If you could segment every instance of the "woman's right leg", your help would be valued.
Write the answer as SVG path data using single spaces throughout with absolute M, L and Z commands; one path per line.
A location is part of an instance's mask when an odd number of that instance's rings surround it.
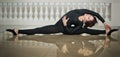
M 33 29 L 30 29 L 18 30 L 18 34 L 25 34 L 29 35 L 40 34 L 46 34 L 57 33 L 62 32 L 63 28 L 62 30 L 61 26 L 51 25 L 47 25 L 49 26 L 45 26 Z M 10 30 L 10 32 L 11 32 L 11 31 Z M 12 31 L 12 33 L 13 33 L 13 32 Z
M 23 34 L 33 35 L 34 34 L 46 34 L 57 33 L 62 32 L 62 28 L 61 30 L 60 26 L 50 25 L 46 26 L 33 29 L 21 30 L 20 29 L 18 33 Z

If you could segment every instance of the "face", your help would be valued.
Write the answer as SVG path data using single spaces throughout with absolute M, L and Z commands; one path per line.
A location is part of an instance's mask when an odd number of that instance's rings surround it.
M 85 21 L 93 21 L 94 19 L 95 18 L 91 15 L 89 14 L 84 14 L 84 17 Z

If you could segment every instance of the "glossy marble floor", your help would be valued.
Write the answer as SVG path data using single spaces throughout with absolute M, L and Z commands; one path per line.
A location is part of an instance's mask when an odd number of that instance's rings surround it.
M 7 35 L 4 36 L 2 41 L 0 41 L 0 57 L 120 57 L 120 31 L 116 31 L 115 33 L 114 31 L 110 37 L 94 35 L 90 36 L 73 35 L 32 35 L 26 36 L 28 35 L 16 37 L 11 37 Z

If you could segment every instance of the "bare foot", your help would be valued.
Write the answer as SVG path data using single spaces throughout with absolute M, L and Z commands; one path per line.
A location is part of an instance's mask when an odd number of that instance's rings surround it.
M 11 32 L 14 36 L 18 35 L 18 29 L 9 29 L 5 30 Z
M 17 37 L 18 35 L 18 29 L 14 29 L 14 31 L 16 34 Z
M 16 34 L 14 41 L 18 41 L 18 29 L 14 29 L 14 31 Z

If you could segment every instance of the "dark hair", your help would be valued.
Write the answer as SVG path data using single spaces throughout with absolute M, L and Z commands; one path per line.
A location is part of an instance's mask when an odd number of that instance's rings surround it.
M 83 27 L 91 27 L 95 25 L 97 23 L 98 23 L 95 16 L 94 17 L 93 15 L 94 19 L 93 21 L 89 21 L 85 22 L 85 26 Z

